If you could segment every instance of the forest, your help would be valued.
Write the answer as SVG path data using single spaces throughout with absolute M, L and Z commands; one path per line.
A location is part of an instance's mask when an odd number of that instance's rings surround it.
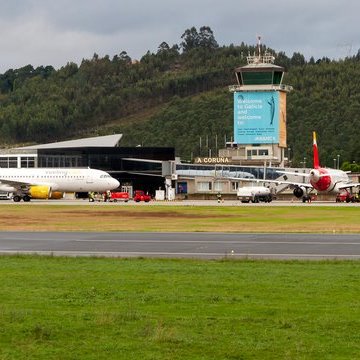
M 246 64 L 246 56 L 256 51 L 255 46 L 241 44 L 219 45 L 210 27 L 203 26 L 198 29 L 192 27 L 183 33 L 178 44 L 170 45 L 162 41 L 155 53 L 147 52 L 139 59 L 131 59 L 124 50 L 115 55 L 100 57 L 95 53 L 91 59 L 83 59 L 82 64 L 68 63 L 56 71 L 51 65 L 35 68 L 30 65 L 17 69 L 10 69 L 0 76 L 0 135 L 1 147 L 58 141 L 82 137 L 119 133 L 123 133 L 122 146 L 174 146 L 177 155 L 187 162 L 200 155 L 215 154 L 233 135 L 233 98 L 227 87 L 236 83 L 234 68 Z M 300 51 L 289 57 L 282 51 L 278 52 L 263 45 L 261 51 L 267 51 L 275 56 L 275 63 L 286 68 L 284 83 L 293 86 L 294 90 L 287 95 L 288 146 L 291 150 L 290 154 L 293 166 L 300 166 L 304 158 L 311 159 L 312 130 L 317 132 L 321 162 L 323 166 L 334 166 L 334 159 L 340 158 L 343 170 L 360 170 L 360 141 L 359 134 L 360 112 L 360 49 L 356 55 L 334 60 L 326 58 L 306 60 Z

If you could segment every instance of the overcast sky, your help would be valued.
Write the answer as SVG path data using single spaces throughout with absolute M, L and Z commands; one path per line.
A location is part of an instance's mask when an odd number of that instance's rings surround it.
M 1 52 L 0 73 L 30 64 L 36 67 L 42 65 L 52 65 L 57 69 L 69 62 L 80 64 L 83 58 L 88 59 L 95 53 L 102 57 L 107 54 L 111 57 L 125 50 L 132 59 L 140 59 L 147 51 L 156 52 L 161 42 L 166 41 L 170 46 L 181 43 L 181 34 L 194 25 L 197 29 L 205 25 L 211 28 L 219 45 L 239 44 L 243 42 L 249 45 L 256 44 L 256 35 L 261 35 L 263 43 L 277 51 L 285 51 L 289 57 L 295 52 L 303 53 L 307 59 L 312 55 L 316 59 L 326 56 L 333 60 L 356 54 L 360 47 L 360 0 L 354 0 L 233 0 L 55 0 L 0 0 L 0 46 Z

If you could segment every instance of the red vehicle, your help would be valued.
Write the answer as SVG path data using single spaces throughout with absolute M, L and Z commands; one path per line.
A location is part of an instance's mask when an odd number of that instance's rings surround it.
M 110 196 L 107 200 L 111 202 L 116 202 L 121 201 L 128 202 L 129 200 L 129 193 L 125 192 L 112 192 L 111 191 Z
M 139 201 L 149 202 L 151 200 L 151 196 L 144 193 L 144 191 L 140 190 L 136 190 L 134 194 L 133 199 L 136 202 L 141 202 Z
M 360 198 L 359 199 L 359 194 L 357 194 L 353 195 L 348 192 L 340 192 L 342 193 L 338 193 L 336 197 L 336 202 L 348 202 L 346 203 L 353 202 L 359 202 Z

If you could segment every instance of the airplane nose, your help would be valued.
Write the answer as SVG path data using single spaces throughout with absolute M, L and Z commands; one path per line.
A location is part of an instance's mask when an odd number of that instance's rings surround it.
M 114 189 L 115 189 L 119 187 L 120 186 L 120 182 L 117 180 L 113 178 L 110 180 L 112 180 L 110 184 L 113 190 Z

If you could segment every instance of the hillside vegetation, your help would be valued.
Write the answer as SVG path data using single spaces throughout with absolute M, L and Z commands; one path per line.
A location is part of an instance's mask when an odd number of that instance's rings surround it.
M 58 70 L 50 66 L 35 68 L 29 65 L 17 70 L 10 69 L 0 76 L 0 140 L 3 146 L 24 143 L 37 143 L 63 140 L 85 136 L 103 135 L 115 132 L 124 133 L 123 146 L 174 146 L 178 155 L 187 160 L 199 155 L 212 155 L 228 141 L 232 140 L 233 128 L 233 98 L 227 86 L 235 83 L 234 68 L 245 64 L 248 53 L 254 53 L 255 48 L 244 44 L 237 45 L 219 46 L 211 29 L 205 26 L 199 29 L 191 28 L 184 32 L 181 43 L 170 46 L 164 42 L 160 44 L 156 53 L 148 52 L 138 61 L 131 59 L 124 50 L 111 59 L 108 55 L 102 58 L 95 54 L 92 59 L 84 59 L 80 65 L 69 63 Z M 340 155 L 341 162 L 360 163 L 359 121 L 360 117 L 360 52 L 355 56 L 334 62 L 327 58 L 306 60 L 301 53 L 295 53 L 290 57 L 262 46 L 263 51 L 267 50 L 276 55 L 276 64 L 284 66 L 288 72 L 283 82 L 295 88 L 288 96 L 288 143 L 294 165 L 299 165 L 305 156 L 311 160 L 311 132 L 317 130 L 322 165 L 333 166 L 333 159 Z

